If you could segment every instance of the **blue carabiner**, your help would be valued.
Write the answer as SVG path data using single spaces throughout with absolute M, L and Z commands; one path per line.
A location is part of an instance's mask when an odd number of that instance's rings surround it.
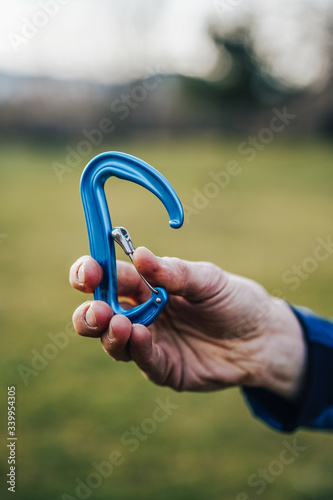
M 92 159 L 85 168 L 81 177 L 80 188 L 83 206 L 85 215 L 91 255 L 101 266 L 103 270 L 103 278 L 101 283 L 94 293 L 94 299 L 107 302 L 111 307 L 114 313 L 127 316 L 132 323 L 138 323 L 148 326 L 161 314 L 168 300 L 168 296 L 165 288 L 157 287 L 148 301 L 129 310 L 124 309 L 119 305 L 118 296 L 116 261 L 116 257 L 110 216 L 104 190 L 104 185 L 107 179 L 112 176 L 139 184 L 155 194 L 163 203 L 169 215 L 169 223 L 172 228 L 178 228 L 182 226 L 184 217 L 183 209 L 180 200 L 171 185 L 162 174 L 145 162 L 133 156 L 118 152 L 105 152 Z

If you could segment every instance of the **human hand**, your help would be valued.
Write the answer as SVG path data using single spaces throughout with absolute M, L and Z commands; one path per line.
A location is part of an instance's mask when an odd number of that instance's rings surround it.
M 83 336 L 100 337 L 104 350 L 116 360 L 127 361 L 133 360 L 149 379 L 160 385 L 169 386 L 178 391 L 210 391 L 238 385 L 263 387 L 290 399 L 296 398 L 301 389 L 305 371 L 306 351 L 301 329 L 297 319 L 286 303 L 273 298 L 256 282 L 226 272 L 215 265 L 207 262 L 191 262 L 169 257 L 159 258 L 143 247 L 138 247 L 133 254 L 133 262 L 139 272 L 154 286 L 163 286 L 169 294 L 168 304 L 158 319 L 148 328 L 138 324 L 134 325 L 124 315 L 114 315 L 109 305 L 100 301 L 87 301 L 74 312 L 73 321 L 76 331 Z M 118 261 L 117 269 L 119 295 L 140 304 L 148 299 L 151 293 L 131 264 Z M 89 294 L 100 284 L 103 269 L 90 257 L 86 255 L 73 264 L 70 273 L 70 281 L 73 287 Z

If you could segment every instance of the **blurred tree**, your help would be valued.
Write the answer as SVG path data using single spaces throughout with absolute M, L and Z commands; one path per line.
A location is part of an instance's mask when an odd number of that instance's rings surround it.
M 210 28 L 210 34 L 218 51 L 218 62 L 212 73 L 204 80 L 184 77 L 184 90 L 196 97 L 200 96 L 211 102 L 225 106 L 231 105 L 235 110 L 235 106 L 244 108 L 257 107 L 259 105 L 274 104 L 287 99 L 301 93 L 301 90 L 284 86 L 266 70 L 264 61 L 257 57 L 254 50 L 250 26 L 244 28 L 240 28 L 227 35 L 223 36 L 214 28 Z

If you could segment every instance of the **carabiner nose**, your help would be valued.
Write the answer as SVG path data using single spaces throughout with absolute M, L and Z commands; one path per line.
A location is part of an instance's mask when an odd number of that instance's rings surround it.
M 107 302 L 116 314 L 122 314 L 128 317 L 132 323 L 138 323 L 148 326 L 158 317 L 163 310 L 168 300 L 168 295 L 164 288 L 156 287 L 152 297 L 146 302 L 127 311 L 121 307 L 118 300 L 117 274 L 116 267 L 116 257 L 110 216 L 104 190 L 104 186 L 107 179 L 112 176 L 138 184 L 149 190 L 159 198 L 164 205 L 169 215 L 169 223 L 172 228 L 178 228 L 182 226 L 184 217 L 182 205 L 177 195 L 171 185 L 162 174 L 145 162 L 133 156 L 118 152 L 105 152 L 92 159 L 85 168 L 81 177 L 80 188 L 87 228 L 91 256 L 100 264 L 103 270 L 103 278 L 101 283 L 94 293 L 94 299 Z

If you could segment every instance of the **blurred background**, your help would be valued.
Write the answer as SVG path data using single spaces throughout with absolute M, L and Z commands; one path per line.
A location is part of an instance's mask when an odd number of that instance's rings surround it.
M 151 194 L 136 185 L 113 179 L 106 186 L 112 222 L 127 227 L 136 246 L 145 245 L 159 255 L 173 255 L 192 260 L 210 260 L 230 271 L 258 280 L 273 294 L 332 317 L 333 256 L 319 263 L 313 256 L 319 241 L 332 239 L 333 39 L 333 4 L 327 0 L 208 0 L 94 0 L 14 0 L 0 3 L 0 151 L 1 367 L 1 498 L 9 497 L 5 478 L 8 471 L 6 404 L 8 386 L 17 386 L 17 499 L 131 499 L 252 500 L 259 497 L 272 500 L 332 500 L 332 436 L 320 432 L 300 431 L 294 436 L 279 434 L 252 417 L 238 389 L 208 394 L 177 394 L 146 382 L 134 365 L 113 362 L 94 339 L 80 338 L 71 331 L 71 313 L 85 298 L 68 285 L 68 271 L 72 262 L 89 250 L 79 190 L 80 175 L 87 162 L 98 153 L 109 150 L 123 151 L 144 159 L 168 178 L 184 205 L 186 221 L 182 229 L 171 231 L 163 205 Z M 303 449 L 288 466 L 279 462 L 280 452 L 295 440 Z M 174 408 L 166 420 L 159 423 L 152 419 L 159 400 L 165 403 L 168 397 Z M 105 465 L 114 450 L 123 458 L 112 470 Z M 141 437 L 133 437 L 137 426 Z

